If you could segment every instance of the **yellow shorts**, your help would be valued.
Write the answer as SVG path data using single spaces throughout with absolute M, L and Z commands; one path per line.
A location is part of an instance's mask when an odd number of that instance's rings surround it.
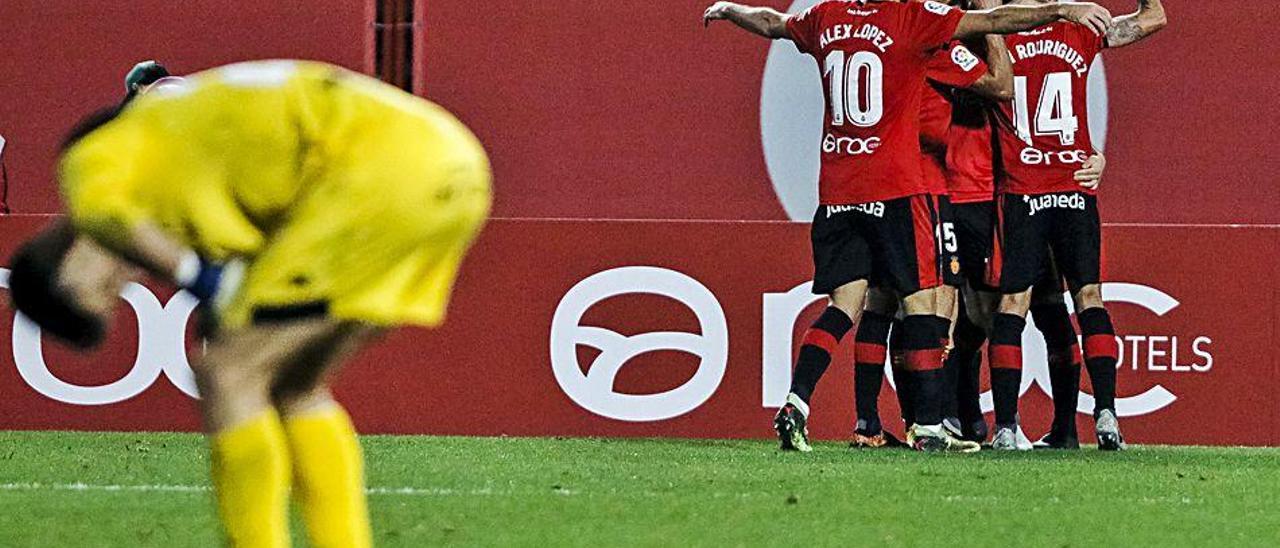
M 223 328 L 234 328 L 269 319 L 323 313 L 333 318 L 382 326 L 413 325 L 435 327 L 443 321 L 451 290 L 463 257 L 486 219 L 491 205 L 491 170 L 484 151 L 473 137 L 423 139 L 411 127 L 398 129 L 380 128 L 378 139 L 366 139 L 337 156 L 325 159 L 290 209 L 282 225 L 269 233 L 264 251 L 249 259 L 241 287 L 220 313 Z

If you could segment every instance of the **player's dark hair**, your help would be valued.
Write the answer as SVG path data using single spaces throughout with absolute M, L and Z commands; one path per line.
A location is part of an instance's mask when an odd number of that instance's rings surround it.
M 162 65 L 152 59 L 136 64 L 125 76 L 125 86 L 127 94 L 121 105 L 127 104 L 137 97 L 140 88 L 151 85 L 164 78 L 171 76 L 170 72 Z
M 100 109 L 90 114 L 79 121 L 66 136 L 61 143 L 60 151 L 64 152 L 79 141 L 93 132 L 117 118 L 124 109 L 120 106 L 113 106 Z
M 93 348 L 101 342 L 105 333 L 105 327 L 99 319 L 77 307 L 63 291 L 57 287 L 58 272 L 63 261 L 75 240 L 76 235 L 67 222 L 57 223 L 20 247 L 10 261 L 9 293 L 13 306 L 47 332 L 72 345 L 84 349 Z

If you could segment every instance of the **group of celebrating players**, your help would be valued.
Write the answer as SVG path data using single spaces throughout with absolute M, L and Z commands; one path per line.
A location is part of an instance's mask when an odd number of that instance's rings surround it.
M 855 327 L 855 446 L 880 447 L 898 444 L 883 428 L 877 407 L 889 354 L 909 447 L 922 451 L 976 452 L 990 435 L 993 450 L 1078 449 L 1076 414 L 1082 365 L 1093 386 L 1095 431 L 1100 450 L 1124 449 L 1114 404 L 1118 350 L 1115 331 L 1101 295 L 1101 234 L 1096 192 L 1107 160 L 1095 151 L 1088 128 L 1087 93 L 1091 65 L 1102 49 L 1129 46 L 1166 26 L 1161 0 L 1139 0 L 1136 12 L 1116 18 L 1096 4 L 1045 0 L 952 0 L 948 3 L 916 0 L 826 0 L 795 15 L 720 1 L 705 10 L 704 21 L 727 20 L 760 37 L 789 40 L 817 61 L 823 79 L 826 108 L 817 211 L 813 220 L 814 292 L 830 295 L 829 306 L 804 335 L 788 396 L 773 422 L 784 450 L 811 451 L 806 429 L 812 395 L 839 343 Z M 1046 341 L 1055 415 L 1049 433 L 1034 445 L 1022 435 L 1018 415 L 1023 333 L 1029 311 Z M 979 406 L 980 353 L 986 344 L 996 416 L 993 435 Z M 1082 337 L 1078 337 L 1063 296 L 1065 286 L 1072 296 Z
M 181 288 L 200 302 L 208 346 L 194 365 L 219 514 L 231 546 L 289 546 L 288 501 L 297 501 L 311 545 L 368 546 L 372 543 L 359 445 L 351 421 L 328 388 L 331 372 L 390 326 L 439 326 L 461 261 L 489 212 L 491 170 L 483 146 L 461 122 L 435 104 L 337 67 L 299 60 L 238 63 L 176 80 L 151 62 L 130 71 L 127 104 L 92 116 L 77 128 L 61 149 L 59 181 L 69 214 L 25 245 L 13 259 L 9 281 L 14 305 L 47 332 L 87 348 L 101 341 L 124 283 L 149 274 Z M 827 94 L 818 208 L 812 227 L 816 291 L 830 295 L 830 306 L 805 334 L 790 393 L 774 422 L 784 449 L 809 450 L 806 425 L 812 394 L 841 339 L 857 324 L 855 377 L 858 418 L 854 443 L 875 448 L 890 444 L 876 409 L 890 347 L 909 446 L 922 451 L 976 451 L 989 432 L 978 403 L 978 353 L 987 341 L 996 413 L 992 448 L 1020 449 L 1017 407 L 1025 317 L 1029 310 L 1047 342 L 1056 418 L 1044 446 L 1077 448 L 1075 416 L 1082 361 L 1093 382 L 1097 441 L 1102 449 L 1123 449 L 1114 406 L 1117 342 L 1100 294 L 1100 227 L 1095 192 L 1106 162 L 1090 143 L 1085 100 L 1090 65 L 1102 48 L 1130 45 L 1164 27 L 1160 0 L 1140 0 L 1137 12 L 1117 19 L 1095 4 L 973 0 L 974 12 L 932 1 L 827 0 L 796 16 L 720 1 L 706 10 L 704 20 L 728 20 L 762 37 L 788 39 L 819 62 Z M 1080 346 L 1062 295 L 1064 282 L 1072 294 L 1084 343 Z

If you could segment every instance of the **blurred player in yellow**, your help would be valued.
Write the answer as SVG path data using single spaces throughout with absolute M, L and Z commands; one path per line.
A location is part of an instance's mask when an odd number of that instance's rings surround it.
M 360 451 L 352 423 L 328 389 L 327 376 L 383 327 L 439 325 L 460 263 L 489 211 L 491 167 L 477 138 L 447 111 L 380 82 L 330 65 L 298 61 L 266 61 L 232 65 L 193 75 L 181 85 L 146 95 L 119 112 L 85 122 L 71 137 L 62 156 L 59 182 L 72 220 L 38 238 L 16 257 L 11 281 L 15 303 L 49 331 L 83 343 L 80 332 L 104 325 L 109 316 L 103 293 L 118 291 L 119 281 L 86 288 L 60 272 L 77 235 L 85 235 L 111 253 L 170 280 L 202 300 L 206 324 L 215 326 L 205 356 L 195 367 L 205 425 L 210 438 L 213 480 L 221 518 L 232 546 L 289 546 L 287 507 L 291 486 L 313 546 L 368 546 L 371 542 Z

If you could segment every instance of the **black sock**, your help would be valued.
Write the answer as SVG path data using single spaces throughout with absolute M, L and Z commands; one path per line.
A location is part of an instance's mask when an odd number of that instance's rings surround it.
M 947 357 L 945 368 L 954 368 L 956 381 L 955 388 L 956 408 L 957 416 L 966 426 L 983 418 L 980 403 L 980 380 L 981 348 L 986 339 L 986 334 L 981 328 L 971 322 L 965 314 L 963 300 L 954 335 L 954 346 Z
M 842 338 L 852 327 L 852 321 L 843 311 L 829 306 L 806 333 L 802 343 L 793 377 L 790 391 L 806 403 L 809 403 L 817 384 L 830 364 L 831 357 Z
M 906 366 L 915 382 L 914 412 L 915 424 L 928 425 L 936 425 L 942 422 L 942 394 L 945 387 L 945 379 L 942 369 L 942 352 L 941 341 L 944 334 L 939 332 L 936 316 L 928 315 L 914 315 L 905 317 L 903 323 L 903 344 Z
M 883 381 L 890 327 L 891 318 L 875 312 L 864 312 L 855 336 L 855 400 L 857 419 L 866 423 L 868 431 L 860 432 L 865 435 L 875 435 L 880 433 L 880 419 L 878 413 L 878 401 Z
M 908 428 L 915 423 L 915 383 L 906 370 L 903 341 L 903 334 L 905 330 L 902 320 L 896 319 L 892 323 L 888 347 L 891 363 L 891 370 L 901 417 Z
M 1110 410 L 1114 412 L 1115 406 L 1114 402 L 1116 387 L 1116 367 L 1118 360 L 1119 345 L 1115 337 L 1115 331 L 1108 312 L 1105 308 L 1089 308 L 1078 314 L 1081 331 L 1084 337 L 1084 353 L 1095 399 L 1095 417 L 1103 410 Z
M 1080 350 L 1075 330 L 1071 323 L 1070 315 L 1064 302 L 1031 306 L 1031 313 L 1038 330 L 1043 334 L 1046 344 L 1048 365 L 1054 409 L 1054 415 L 1052 431 L 1067 434 L 1074 434 L 1076 430 L 1075 418 L 1077 413 L 1081 368 Z
M 993 398 L 995 406 L 995 418 L 997 427 L 1010 427 L 1016 424 L 1017 420 L 1018 399 L 1022 372 L 1022 334 L 1026 323 L 1025 319 L 1015 314 L 997 314 L 994 319 L 989 348 Z
M 1079 391 L 1081 376 L 1081 364 L 1070 360 L 1057 364 L 1051 356 L 1049 367 L 1049 372 L 1054 408 L 1052 431 L 1070 434 L 1076 432 L 1076 417 L 1079 400 Z
M 950 345 L 950 339 L 951 323 L 950 319 L 934 315 L 935 329 L 939 335 L 939 344 L 943 351 L 943 364 L 942 369 L 943 381 L 941 393 L 939 394 L 941 411 L 944 418 L 953 417 L 958 417 L 958 401 L 956 397 L 956 389 L 958 382 L 958 369 L 954 367 L 948 367 L 946 348 Z
M 917 421 L 914 413 L 915 405 L 916 391 L 915 380 L 904 367 L 892 367 L 893 380 L 896 388 L 896 395 L 899 405 L 904 425 L 908 428 Z

